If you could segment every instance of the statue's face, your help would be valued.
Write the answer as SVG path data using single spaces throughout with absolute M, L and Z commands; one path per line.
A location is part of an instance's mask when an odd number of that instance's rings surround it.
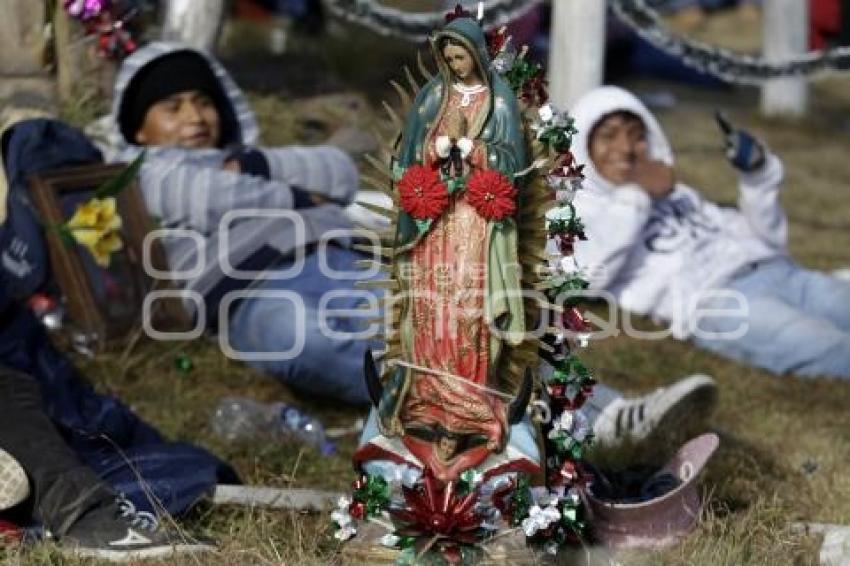
M 471 80 L 477 80 L 478 78 L 475 68 L 475 61 L 469 52 L 463 47 L 456 45 L 449 44 L 443 50 L 443 56 L 446 62 L 456 77 L 463 82 L 468 82 Z

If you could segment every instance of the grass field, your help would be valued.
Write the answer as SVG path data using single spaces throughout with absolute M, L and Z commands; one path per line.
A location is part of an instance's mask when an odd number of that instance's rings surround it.
M 593 343 L 584 356 L 600 380 L 631 393 L 645 392 L 685 374 L 711 373 L 721 386 L 717 411 L 706 426 L 721 435 L 721 446 L 701 482 L 707 510 L 699 529 L 679 546 L 662 553 L 623 556 L 620 562 L 642 564 L 816 564 L 819 538 L 797 533 L 790 526 L 794 521 L 850 523 L 850 387 L 847 383 L 779 377 L 726 360 L 673 340 L 645 342 L 622 336 Z M 757 116 L 757 94 L 751 89 L 703 91 L 656 82 L 636 82 L 629 85 L 640 92 L 670 91 L 678 103 L 658 113 L 677 153 L 679 176 L 715 200 L 731 203 L 736 199 L 735 177 L 719 151 L 719 137 L 710 114 L 715 107 L 726 109 L 734 121 L 761 135 L 785 162 L 787 180 L 781 197 L 791 220 L 791 253 L 804 266 L 827 270 L 850 265 L 850 82 L 847 77 L 819 80 L 812 89 L 812 113 L 803 121 L 765 120 Z M 118 350 L 79 363 L 100 389 L 117 393 L 170 437 L 199 443 L 233 463 L 248 484 L 346 489 L 352 477 L 350 458 L 356 439 L 345 440 L 335 456 L 323 457 L 295 444 L 226 444 L 213 436 L 208 422 L 218 398 L 228 394 L 246 395 L 265 400 L 287 399 L 320 416 L 328 426 L 351 424 L 366 411 L 298 397 L 272 380 L 222 356 L 214 343 L 160 344 L 142 341 L 125 360 Z M 184 523 L 188 530 L 215 537 L 222 543 L 219 553 L 176 563 L 231 564 L 325 564 L 340 561 L 327 516 L 202 506 Z M 352 119 L 332 104 L 316 109 L 315 102 L 291 99 L 305 92 L 293 84 L 282 98 L 279 88 L 265 84 L 251 94 L 269 144 L 290 143 L 317 135 L 299 119 L 306 108 L 326 118 L 331 127 Z M 375 110 L 384 91 L 374 85 L 393 72 L 385 41 L 364 38 L 363 45 L 382 47 L 366 78 L 340 72 L 340 42 L 302 49 L 324 75 L 311 84 L 323 92 L 346 90 L 361 94 Z M 684 438 L 684 431 L 670 431 L 652 443 L 596 454 L 596 458 L 621 464 L 662 462 Z M 61 563 L 54 549 L 44 545 L 25 554 L 7 554 L 8 561 L 41 564 Z M 175 370 L 174 356 L 185 351 L 195 364 L 188 375 Z M 369 126 L 377 110 L 359 114 L 360 126 Z M 76 108 L 68 117 L 79 121 L 86 112 Z

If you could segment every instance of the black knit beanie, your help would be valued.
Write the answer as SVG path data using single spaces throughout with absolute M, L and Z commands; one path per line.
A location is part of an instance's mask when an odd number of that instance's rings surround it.
M 231 102 L 226 95 L 221 84 L 207 61 L 198 53 L 191 51 L 178 51 L 163 56 L 145 65 L 130 81 L 126 89 L 119 109 L 118 118 L 121 134 L 130 143 L 135 143 L 136 135 L 143 124 L 147 112 L 152 105 L 178 93 L 196 90 L 204 93 L 212 99 L 218 112 L 221 126 L 221 134 L 218 144 L 219 148 L 238 140 L 239 129 Z

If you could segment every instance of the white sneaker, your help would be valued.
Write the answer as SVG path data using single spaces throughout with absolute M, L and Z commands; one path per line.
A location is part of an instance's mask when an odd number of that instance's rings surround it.
M 0 510 L 8 509 L 24 501 L 29 495 L 29 484 L 28 479 L 23 469 L 17 461 L 7 452 L 0 448 Z
M 844 268 L 840 269 L 832 270 L 831 275 L 834 277 L 846 281 L 850 281 L 850 268 Z
M 657 430 L 674 430 L 687 422 L 698 422 L 706 419 L 715 405 L 717 397 L 716 383 L 710 376 L 697 374 L 682 379 L 667 387 L 662 387 L 647 395 L 633 399 L 623 398 L 616 399 L 603 409 L 593 425 L 594 438 L 597 443 L 610 445 L 618 443 L 628 438 L 635 440 L 645 439 Z

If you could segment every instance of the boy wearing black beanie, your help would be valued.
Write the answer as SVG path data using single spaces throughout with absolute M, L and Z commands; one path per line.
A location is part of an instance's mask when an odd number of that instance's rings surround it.
M 362 374 L 362 361 L 368 346 L 349 321 L 333 315 L 358 309 L 369 297 L 355 287 L 355 280 L 363 277 L 355 265 L 359 254 L 338 245 L 327 246 L 328 233 L 344 233 L 353 227 L 341 207 L 352 203 L 359 188 L 359 174 L 352 160 L 335 146 L 260 148 L 257 122 L 240 89 L 220 63 L 208 54 L 179 44 L 159 42 L 147 45 L 125 59 L 116 80 L 112 114 L 111 149 L 105 152 L 112 161 L 129 162 L 146 150 L 139 183 L 149 211 L 169 234 L 161 238 L 176 279 L 183 281 L 187 307 L 201 327 L 218 329 L 226 355 L 247 361 L 296 388 L 350 402 L 369 402 Z M 333 305 L 320 308 L 327 293 L 334 293 Z
M 129 83 L 119 109 L 119 125 L 124 138 L 146 146 L 176 146 L 189 149 L 214 148 L 234 140 L 238 126 L 233 115 L 233 109 L 209 65 L 200 54 L 192 51 L 178 51 L 156 59 L 139 71 Z

